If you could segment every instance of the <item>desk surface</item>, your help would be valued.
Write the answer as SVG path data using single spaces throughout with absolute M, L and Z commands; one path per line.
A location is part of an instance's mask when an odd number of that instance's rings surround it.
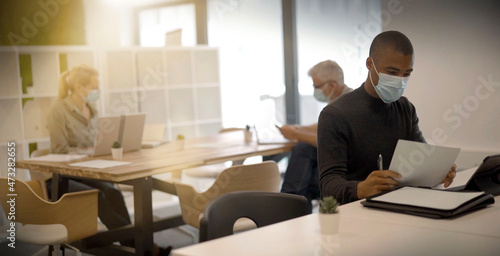
M 213 256 L 277 255 L 301 256 L 306 255 L 455 255 L 497 255 L 500 248 L 500 237 L 495 237 L 474 235 L 466 232 L 454 232 L 433 228 L 432 229 L 386 223 L 381 221 L 371 221 L 350 217 L 346 211 L 341 211 L 340 216 L 340 228 L 338 234 L 330 236 L 321 235 L 319 225 L 318 214 L 313 214 L 246 232 L 175 250 L 173 256 Z
M 54 173 L 54 177 L 58 178 L 60 174 L 114 182 L 123 182 L 133 186 L 134 198 L 135 224 L 126 232 L 133 233 L 135 237 L 136 255 L 150 255 L 153 251 L 153 231 L 182 224 L 180 217 L 153 222 L 151 193 L 153 188 L 169 193 L 176 193 L 173 185 L 165 182 L 149 178 L 153 175 L 168 172 L 177 172 L 183 169 L 233 160 L 241 160 L 251 156 L 276 154 L 290 151 L 293 147 L 294 143 L 285 144 L 259 145 L 255 142 L 247 144 L 244 143 L 244 136 L 242 131 L 236 131 L 222 133 L 212 136 L 190 139 L 186 139 L 184 149 L 178 150 L 176 141 L 151 149 L 142 149 L 138 151 L 124 153 L 122 161 L 132 162 L 130 165 L 100 169 L 68 166 L 71 162 L 50 162 L 23 160 L 16 162 L 16 167 L 29 169 L 38 171 Z M 86 239 L 88 244 L 105 245 L 117 241 L 116 235 L 103 232 Z M 98 157 L 91 157 L 77 161 L 78 162 L 99 159 L 111 160 L 111 155 Z M 53 189 L 53 195 L 57 196 L 59 189 Z M 155 228 L 153 224 L 157 224 L 159 228 Z M 104 255 L 110 254 L 104 251 Z
M 494 205 L 453 219 L 433 219 L 391 212 L 364 207 L 358 201 L 339 207 L 340 224 L 339 233 L 331 236 L 320 235 L 320 228 L 317 214 L 313 214 L 238 234 L 175 250 L 172 255 L 177 256 L 217 255 L 221 256 L 228 255 L 298 255 L 455 255 L 498 255 L 500 248 L 500 196 L 496 196 Z M 458 182 L 462 183 L 458 174 Z
M 132 162 L 132 164 L 118 167 L 102 169 L 75 167 L 67 165 L 74 162 L 48 162 L 24 160 L 16 162 L 16 167 L 46 172 L 62 174 L 66 175 L 118 182 L 138 178 L 146 177 L 161 173 L 177 171 L 188 168 L 234 160 L 240 160 L 248 157 L 260 155 L 271 155 L 290 151 L 294 145 L 293 143 L 285 144 L 259 145 L 255 142 L 245 145 L 242 131 L 233 131 L 200 138 L 186 139 L 184 149 L 178 150 L 175 141 L 171 143 L 148 149 L 142 149 L 138 151 L 124 153 L 122 161 Z M 112 160 L 111 154 L 106 156 L 92 157 L 81 160 L 75 162 L 101 159 Z

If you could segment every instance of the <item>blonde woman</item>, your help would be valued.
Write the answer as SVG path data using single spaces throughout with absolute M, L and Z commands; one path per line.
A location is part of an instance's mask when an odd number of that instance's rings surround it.
M 48 115 L 48 124 L 51 146 L 51 153 L 63 154 L 87 152 L 86 150 L 92 147 L 96 136 L 98 112 L 95 105 L 100 96 L 99 85 L 99 74 L 94 68 L 84 65 L 79 65 L 70 70 L 61 74 L 59 84 L 59 99 L 53 104 Z M 102 181 L 61 177 L 61 179 L 68 179 L 68 192 L 73 192 L 94 189 L 99 189 L 98 200 L 98 216 L 108 229 L 114 229 L 127 225 L 131 223 L 129 215 L 121 191 L 114 187 L 112 183 Z M 135 241 L 131 240 L 121 241 L 122 244 L 133 247 Z M 47 184 L 48 190 L 51 190 L 52 181 L 48 179 Z

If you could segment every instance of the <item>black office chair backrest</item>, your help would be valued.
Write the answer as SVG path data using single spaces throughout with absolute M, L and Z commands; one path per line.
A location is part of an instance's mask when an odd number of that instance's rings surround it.
M 199 240 L 202 242 L 233 234 L 233 227 L 235 222 L 239 219 L 244 217 L 253 220 L 258 227 L 260 227 L 298 217 L 308 214 L 307 199 L 302 196 L 273 192 L 251 191 L 240 191 L 225 194 L 218 197 L 213 200 L 206 206 L 203 217 L 200 221 L 200 233 Z

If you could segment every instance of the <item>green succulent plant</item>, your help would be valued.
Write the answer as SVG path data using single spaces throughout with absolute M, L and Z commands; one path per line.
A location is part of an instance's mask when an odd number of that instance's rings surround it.
M 121 144 L 117 141 L 115 141 L 112 146 L 112 148 L 121 148 Z
M 339 205 L 338 201 L 332 196 L 327 196 L 329 197 L 325 197 L 320 200 L 319 211 L 321 213 L 337 213 L 337 208 Z

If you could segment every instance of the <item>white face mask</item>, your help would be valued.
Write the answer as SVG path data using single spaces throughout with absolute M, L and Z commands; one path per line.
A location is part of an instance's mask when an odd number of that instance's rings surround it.
M 317 100 L 321 102 L 327 102 L 329 101 L 328 97 L 325 96 L 321 88 L 315 88 L 314 91 L 313 95 L 315 98 Z
M 87 96 L 85 100 L 89 103 L 93 103 L 100 99 L 100 90 L 94 89 L 89 91 Z
M 330 86 L 329 81 L 328 81 L 317 87 L 316 88 L 313 84 L 314 90 L 314 91 L 313 95 L 315 99 L 321 102 L 329 102 L 330 100 L 329 96 L 332 94 L 328 95 L 325 95 L 322 89 L 325 86 Z
M 379 73 L 374 64 L 374 68 L 379 77 L 378 85 L 375 87 L 370 72 L 370 80 L 375 89 L 375 90 L 383 102 L 387 103 L 391 103 L 398 100 L 402 96 L 408 83 L 409 77 L 404 77 L 394 76 L 382 73 Z
M 88 103 L 95 103 L 98 99 L 99 101 L 100 95 L 100 90 L 95 89 L 93 90 L 88 90 L 85 87 L 85 91 L 86 89 L 88 93 L 87 92 L 87 97 L 83 97 L 83 95 L 82 94 L 78 92 L 78 93 L 82 98 L 83 99 Z

